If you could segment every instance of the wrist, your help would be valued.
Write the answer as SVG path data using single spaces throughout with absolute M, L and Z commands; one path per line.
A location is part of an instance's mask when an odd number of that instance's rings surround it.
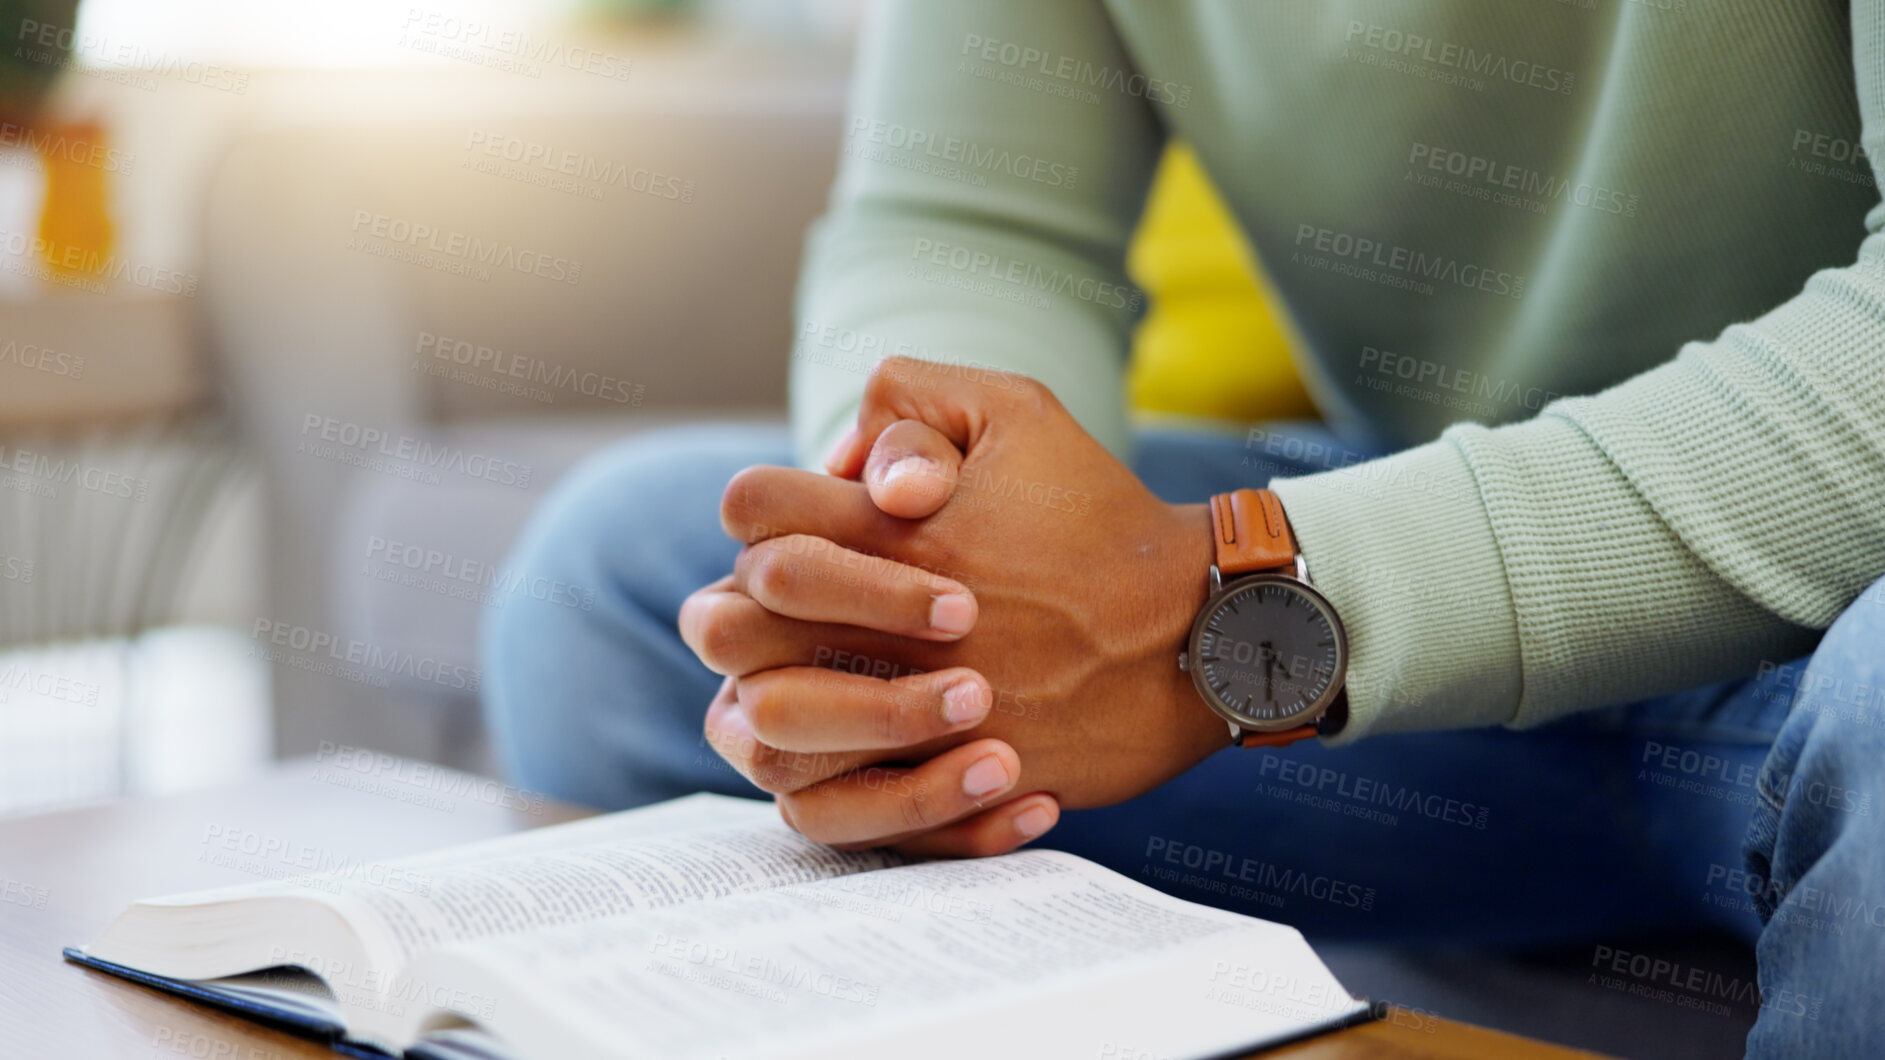
M 1168 551 L 1175 559 L 1164 575 L 1165 598 L 1173 603 L 1170 615 L 1161 615 L 1158 665 L 1171 677 L 1170 722 L 1180 732 L 1182 742 L 1195 763 L 1229 745 L 1227 725 L 1202 699 L 1188 674 L 1176 662 L 1185 651 L 1194 623 L 1210 598 L 1210 570 L 1216 559 L 1213 519 L 1209 503 L 1170 505 L 1173 541 Z

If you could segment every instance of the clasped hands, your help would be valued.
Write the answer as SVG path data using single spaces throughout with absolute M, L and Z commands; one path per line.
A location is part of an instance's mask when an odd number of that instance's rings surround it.
M 979 856 L 1003 853 L 1051 829 L 1062 809 L 1104 806 L 1148 791 L 1226 745 L 1226 731 L 1176 666 L 1190 622 L 1204 601 L 1212 550 L 1207 506 L 1165 504 L 1083 429 L 1043 386 L 1025 377 L 892 357 L 878 364 L 867 384 L 855 429 L 827 457 L 827 475 L 762 465 L 741 471 L 724 491 L 721 516 L 726 532 L 744 544 L 733 573 L 689 596 L 678 622 L 685 641 L 725 681 L 708 709 L 704 735 L 720 755 L 777 801 L 784 820 L 811 839 L 845 847 L 889 846 L 920 856 Z

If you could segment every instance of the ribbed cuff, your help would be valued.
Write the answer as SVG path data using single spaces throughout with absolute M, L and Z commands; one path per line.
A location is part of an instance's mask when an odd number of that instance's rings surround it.
M 1529 422 L 1495 429 L 1460 425 L 1443 435 L 1466 458 L 1479 485 L 1482 508 L 1497 538 L 1519 633 L 1523 688 L 1513 725 L 1530 727 L 1579 710 L 1631 702 L 1751 672 L 1759 658 L 1785 661 L 1810 646 L 1809 632 L 1766 610 L 1710 569 L 1572 415 L 1615 397 L 1562 401 Z
M 1332 743 L 1345 743 L 1372 733 L 1507 724 L 1526 728 L 1581 709 L 1630 702 L 1747 673 L 1758 658 L 1788 659 L 1810 647 L 1810 631 L 1787 623 L 1730 586 L 1689 549 L 1609 457 L 1567 414 L 1581 403 L 1567 402 L 1525 423 L 1503 427 L 1454 426 L 1437 441 L 1389 458 L 1305 478 L 1274 482 L 1316 584 L 1333 602 L 1349 633 L 1351 723 Z
M 1374 733 L 1493 725 L 1512 721 L 1521 699 L 1521 656 L 1514 609 L 1498 545 L 1470 467 L 1453 441 L 1446 438 L 1396 455 L 1336 471 L 1270 483 L 1281 499 L 1314 584 L 1331 600 L 1347 629 L 1350 651 L 1347 685 L 1351 713 L 1348 726 L 1330 742 L 1342 745 Z

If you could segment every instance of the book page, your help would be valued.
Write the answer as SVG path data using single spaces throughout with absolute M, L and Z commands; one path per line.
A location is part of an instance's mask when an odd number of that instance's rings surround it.
M 698 794 L 628 811 L 605 814 L 401 857 L 387 862 L 337 856 L 313 859 L 312 867 L 305 873 L 139 900 L 137 904 L 149 906 L 196 905 L 249 898 L 317 893 L 332 894 L 352 883 L 391 886 L 378 879 L 390 865 L 413 871 L 451 864 L 615 840 L 635 836 L 652 836 L 736 824 L 762 824 L 777 817 L 776 807 L 766 802 L 706 794 Z
M 283 896 L 315 897 L 340 909 L 350 924 L 379 945 L 380 957 L 399 960 L 430 946 L 676 904 L 903 864 L 909 860 L 887 851 L 847 853 L 808 841 L 784 825 L 771 803 L 699 794 L 648 808 L 600 816 L 383 863 L 353 863 L 341 870 L 140 901 L 145 906 L 186 906 Z
M 692 796 L 654 807 L 574 822 L 387 864 L 415 880 L 412 886 L 378 886 L 373 879 L 350 879 L 338 890 L 350 923 L 362 924 L 391 947 L 398 960 L 438 945 L 653 909 L 909 863 L 909 859 L 886 851 L 845 853 L 806 839 L 784 824 L 772 804 L 713 796 Z
M 189 978 L 249 972 L 271 965 L 299 965 L 319 975 L 340 1002 L 352 1033 L 385 1044 L 390 1027 L 449 992 L 405 972 L 411 955 L 442 944 L 590 920 L 907 863 L 890 852 L 846 853 L 811 842 L 784 826 L 773 804 L 700 794 L 649 808 L 592 818 L 385 863 L 351 865 L 341 871 L 139 901 L 92 944 L 107 958 L 131 952 L 119 942 L 128 918 L 156 926 L 153 917 L 168 914 L 176 930 L 140 931 L 150 943 L 137 948 L 133 964 L 174 975 L 163 956 L 183 945 L 183 937 L 201 937 L 204 915 L 220 909 L 218 934 L 227 937 L 248 902 L 258 911 L 225 969 L 205 970 Z M 276 901 L 284 897 L 312 901 L 341 915 L 353 937 L 310 930 Z
M 1085 1057 L 1157 1032 L 1156 1039 L 1132 1047 L 1172 1056 L 1172 1041 L 1195 1052 L 1277 1039 L 1366 1010 L 1340 988 L 1293 929 L 1177 900 L 1069 854 L 1037 851 L 978 861 L 935 862 L 617 918 L 583 926 L 517 935 L 441 950 L 418 959 L 416 974 L 495 1001 L 484 1013 L 464 1012 L 517 1055 L 706 1058 L 1063 1055 L 1067 1041 L 1091 1039 Z M 1233 975 L 1246 985 L 1262 980 L 1256 1005 L 1226 999 Z M 1174 1010 L 1146 1015 L 1146 1003 L 1185 1011 L 1189 1027 L 1173 1027 Z M 1090 1000 L 1111 991 L 1116 1003 L 1095 1010 Z M 1070 1006 L 1069 1022 L 1051 1018 L 1055 1005 Z
M 419 869 L 428 884 L 421 893 L 364 886 L 351 887 L 344 896 L 369 913 L 403 956 L 442 944 L 562 924 L 585 922 L 642 909 L 654 909 L 904 864 L 907 860 L 887 851 L 847 853 L 806 840 L 774 817 L 755 823 L 724 825 L 654 836 L 636 835 L 508 854 L 469 862 L 455 861 Z

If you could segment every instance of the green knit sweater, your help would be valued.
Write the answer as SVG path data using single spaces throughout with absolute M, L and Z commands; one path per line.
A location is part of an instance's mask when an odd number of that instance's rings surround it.
M 793 414 L 801 458 L 813 463 L 853 414 L 869 363 L 894 352 L 1024 372 L 1044 382 L 1116 453 L 1130 446 L 1122 389 L 1125 350 L 1142 299 L 1123 275 L 1122 255 L 1166 136 L 1190 142 L 1269 271 L 1306 348 L 1300 368 L 1327 420 L 1347 437 L 1399 455 L 1276 483 L 1315 580 L 1342 613 L 1352 642 L 1349 740 L 1371 732 L 1504 723 L 1520 725 L 1735 675 L 1795 657 L 1885 566 L 1885 223 L 1872 160 L 1885 155 L 1885 0 L 1434 0 L 1417 4 L 1379 0 L 907 0 L 879 11 L 864 36 L 833 204 L 808 246 L 793 367 Z M 1275 459 L 1268 434 L 1249 435 L 1253 468 Z

